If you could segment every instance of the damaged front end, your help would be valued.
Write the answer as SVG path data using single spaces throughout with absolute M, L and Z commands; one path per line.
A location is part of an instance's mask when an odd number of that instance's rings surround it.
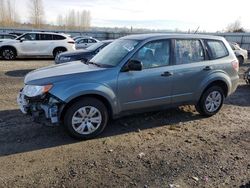
M 44 90 L 42 93 L 37 93 L 40 95 L 35 96 L 31 94 L 27 91 L 27 88 L 23 88 L 20 92 L 17 98 L 17 101 L 21 111 L 25 114 L 30 115 L 32 116 L 34 121 L 37 122 L 41 123 L 45 119 L 50 120 L 50 121 L 53 125 L 57 125 L 59 123 L 60 119 L 61 109 L 63 108 L 64 104 L 61 100 Z

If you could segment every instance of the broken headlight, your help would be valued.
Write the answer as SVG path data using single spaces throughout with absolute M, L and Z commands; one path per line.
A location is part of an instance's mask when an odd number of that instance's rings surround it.
M 36 97 L 44 94 L 48 92 L 53 86 L 53 85 L 38 86 L 30 85 L 26 85 L 23 90 L 23 94 L 28 97 Z

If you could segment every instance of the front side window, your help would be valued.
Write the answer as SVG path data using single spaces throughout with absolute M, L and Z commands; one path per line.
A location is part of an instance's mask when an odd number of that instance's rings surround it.
M 39 40 L 39 35 L 35 33 L 27 33 L 29 34 L 25 34 L 20 37 L 19 38 L 19 39 L 23 39 L 27 41 L 30 41 Z
M 98 42 L 92 39 L 88 39 L 88 43 L 95 43 Z
M 221 41 L 211 40 L 207 40 L 207 44 L 209 49 L 209 55 L 211 59 L 216 59 L 225 57 L 229 55 L 228 51 L 223 42 Z
M 142 62 L 143 68 L 144 69 L 152 68 L 157 67 L 165 66 L 169 65 L 170 61 L 170 41 L 168 40 L 165 40 L 161 41 L 156 41 L 148 43 L 141 48 L 132 58 L 133 59 Z
M 108 67 L 112 67 L 116 66 L 132 51 L 133 51 L 136 46 L 139 42 L 136 40 L 119 39 L 107 46 L 102 50 L 95 56 L 89 61 L 91 62 Z
M 199 62 L 205 60 L 205 57 L 203 48 L 199 40 L 191 39 L 178 39 L 176 40 L 175 49 L 175 61 L 177 65 L 181 64 L 185 64 Z

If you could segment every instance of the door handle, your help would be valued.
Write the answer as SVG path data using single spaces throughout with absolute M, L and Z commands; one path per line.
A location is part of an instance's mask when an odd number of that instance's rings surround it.
M 162 72 L 161 76 L 166 77 L 172 76 L 173 74 L 173 73 L 168 71 L 163 73 Z
M 209 71 L 213 69 L 211 66 L 207 66 L 202 70 L 207 71 Z

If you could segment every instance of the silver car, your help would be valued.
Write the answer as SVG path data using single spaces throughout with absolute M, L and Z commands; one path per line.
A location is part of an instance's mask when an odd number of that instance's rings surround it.
M 83 37 L 78 39 L 75 41 L 76 47 L 76 49 L 83 49 L 87 48 L 96 43 L 100 41 L 91 37 Z
M 221 37 L 199 35 L 149 34 L 128 36 L 117 40 L 106 47 L 88 62 L 82 62 L 68 63 L 40 69 L 29 73 L 25 78 L 24 83 L 24 87 L 19 94 L 18 98 L 18 102 L 23 113 L 31 115 L 35 118 L 45 117 L 55 124 L 62 123 L 71 135 L 76 138 L 83 139 L 93 138 L 102 132 L 110 119 L 139 112 L 157 110 L 170 107 L 188 104 L 195 105 L 198 112 L 205 116 L 212 116 L 219 112 L 223 104 L 225 98 L 232 94 L 237 88 L 239 77 L 238 75 L 239 65 L 238 61 L 233 51 L 227 41 Z
M 230 41 L 230 45 L 234 52 L 240 64 L 242 64 L 246 62 L 248 58 L 248 51 L 244 49 L 241 48 L 237 43 L 231 42 Z

